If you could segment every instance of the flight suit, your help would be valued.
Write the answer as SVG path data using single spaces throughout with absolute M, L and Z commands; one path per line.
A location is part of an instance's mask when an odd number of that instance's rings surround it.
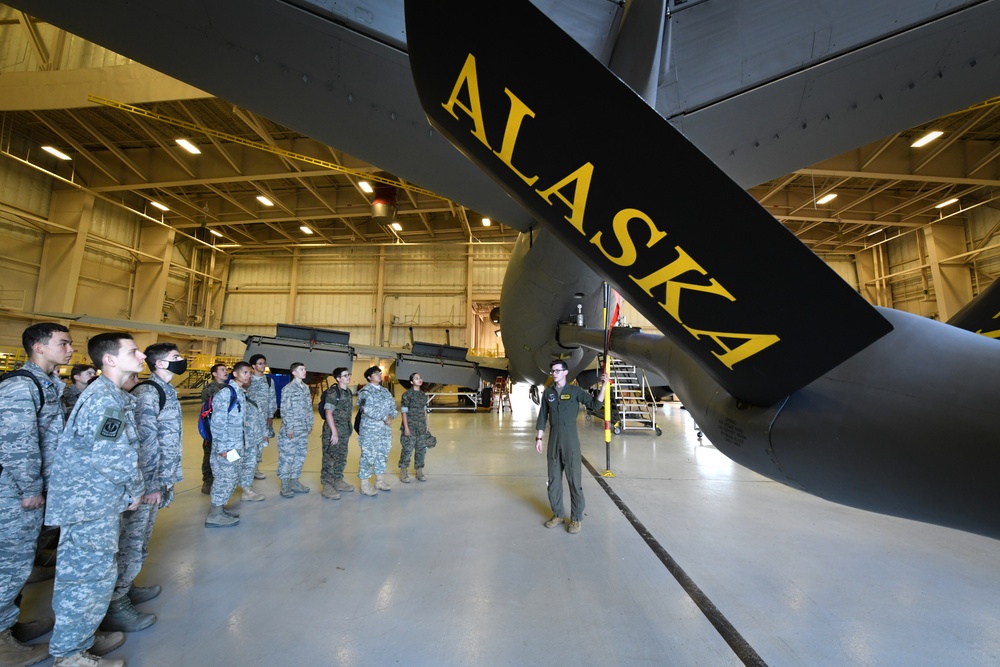
M 334 387 L 326 394 L 328 402 L 322 405 L 324 412 L 330 409 L 338 436 L 338 441 L 336 445 L 329 443 L 332 436 L 331 430 L 324 417 L 322 429 L 322 456 L 321 483 L 325 486 L 333 486 L 337 480 L 343 480 L 343 473 L 346 466 L 348 450 L 348 444 L 352 429 L 352 422 L 351 418 L 353 402 L 353 395 L 349 389 L 342 390 L 338 387 Z
M 399 468 L 408 469 L 412 453 L 415 470 L 424 468 L 427 448 L 425 436 L 429 434 L 427 423 L 427 396 L 423 391 L 415 389 L 408 389 L 401 397 L 401 412 L 405 413 L 410 433 L 409 437 L 405 435 L 405 428 L 401 423 L 401 434 L 400 438 L 401 450 L 399 461 Z
M 363 414 L 360 425 L 359 440 L 361 448 L 361 455 L 359 463 L 359 479 L 368 479 L 372 474 L 381 475 L 385 473 L 386 465 L 392 442 L 391 427 L 385 423 L 385 418 L 390 415 L 394 419 L 399 415 L 391 393 L 382 386 L 369 383 L 360 390 L 358 398 L 358 405 Z
M 278 436 L 278 458 L 277 477 L 283 480 L 300 478 L 308 448 L 308 439 L 316 416 L 313 410 L 310 388 L 302 382 L 294 380 L 283 387 L 281 402 L 281 426 Z
M 542 395 L 536 426 L 536 430 L 544 430 L 547 418 L 551 425 L 546 452 L 548 472 L 548 497 L 555 517 L 564 517 L 562 479 L 564 472 L 570 489 L 571 503 L 571 521 L 581 521 L 585 504 L 582 488 L 580 443 L 576 424 L 580 404 L 593 411 L 600 404 L 595 397 L 578 386 L 566 384 L 560 390 L 553 385 L 546 388 Z
M 81 395 L 60 438 L 52 466 L 46 508 L 46 523 L 61 527 L 52 604 L 56 620 L 50 643 L 50 653 L 54 656 L 69 656 L 88 649 L 93 645 L 95 631 L 106 613 L 118 575 L 116 561 L 122 514 L 133 500 L 142 496 L 145 488 L 138 464 L 139 438 L 134 415 L 134 399 L 103 376 L 99 376 Z

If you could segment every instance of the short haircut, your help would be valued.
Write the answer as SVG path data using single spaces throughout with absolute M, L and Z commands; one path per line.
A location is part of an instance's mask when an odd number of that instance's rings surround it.
M 409 376 L 409 380 L 412 384 L 413 379 L 416 375 L 420 375 L 420 373 L 418 372 L 414 372 Z
M 147 347 L 144 352 L 146 356 L 146 363 L 151 371 L 155 371 L 155 366 L 156 362 L 167 357 L 172 351 L 178 351 L 177 345 L 171 343 L 156 343 Z
M 209 373 L 214 375 L 219 368 L 226 368 L 227 366 L 226 364 L 222 363 L 217 363 L 212 366 Z
M 116 357 L 119 353 L 122 340 L 134 340 L 130 333 L 123 332 L 110 332 L 96 335 L 88 341 L 88 354 L 97 370 L 103 369 L 103 357 L 108 354 Z
M 58 332 L 69 333 L 68 328 L 60 324 L 53 322 L 44 322 L 28 326 L 22 333 L 22 344 L 29 357 L 34 353 L 33 346 L 36 343 L 47 344 L 53 333 Z
M 382 369 L 378 366 L 373 366 L 364 371 L 364 376 L 366 380 L 371 378 L 370 377 L 376 372 L 382 373 Z
M 89 364 L 77 364 L 72 366 L 70 374 L 70 378 L 75 378 L 85 372 L 89 370 L 96 370 L 94 366 Z
M 266 361 L 265 355 L 257 353 L 251 356 L 248 363 L 251 366 L 255 365 L 257 361 L 262 359 Z M 234 369 L 235 371 L 235 366 Z
M 345 372 L 349 370 L 345 367 L 338 367 L 334 369 L 332 374 L 334 378 L 338 378 Z
M 232 372 L 234 373 L 245 368 L 251 368 L 251 364 L 247 362 L 243 361 L 238 361 L 233 367 Z
M 306 366 L 305 365 L 305 364 L 301 362 L 293 362 L 290 366 L 289 370 L 290 372 L 294 372 L 297 368 Z
M 561 365 L 563 370 L 568 370 L 568 365 L 564 360 L 558 359 L 550 362 L 550 369 L 554 369 L 556 365 Z

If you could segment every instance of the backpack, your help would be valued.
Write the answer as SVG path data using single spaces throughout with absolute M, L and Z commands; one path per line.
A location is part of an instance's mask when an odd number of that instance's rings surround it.
M 338 392 L 339 387 L 335 385 L 335 386 L 327 388 L 322 394 L 317 407 L 321 419 L 325 421 L 325 411 L 322 406 L 326 403 L 336 401 L 329 401 L 328 398 L 335 397 L 338 402 L 340 400 L 340 396 Z M 346 392 L 350 394 L 349 388 Z
M 151 380 L 146 380 L 135 385 L 129 393 L 135 393 L 135 390 L 142 386 L 147 385 L 155 387 L 159 396 L 159 408 L 158 412 L 162 412 L 166 402 L 166 394 L 163 388 Z
M 37 388 L 40 400 L 40 404 L 36 412 L 36 416 L 40 413 L 45 404 L 45 397 L 43 387 L 34 374 L 24 368 L 4 373 L 0 378 L 0 383 L 14 377 L 28 377 L 33 381 Z
M 212 403 L 215 397 L 224 389 L 229 389 L 231 394 L 230 403 L 227 412 L 231 412 L 237 404 L 237 396 L 236 392 L 232 387 L 227 385 L 221 389 L 213 396 L 203 403 L 197 424 L 199 433 L 205 441 L 212 442 L 212 436 L 210 423 L 210 419 L 212 412 Z
M 360 430 L 362 414 L 362 410 L 359 408 L 354 421 L 353 428 L 356 433 L 360 434 Z

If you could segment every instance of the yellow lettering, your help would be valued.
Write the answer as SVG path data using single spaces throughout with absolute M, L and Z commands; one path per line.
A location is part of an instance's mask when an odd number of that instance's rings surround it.
M 583 165 L 547 190 L 535 190 L 547 203 L 552 204 L 550 197 L 555 196 L 570 208 L 570 215 L 563 217 L 568 221 L 582 234 L 585 234 L 583 227 L 583 221 L 587 198 L 593 174 L 593 165 L 588 162 Z M 559 191 L 575 181 L 576 182 L 572 202 Z
M 475 128 L 471 133 L 482 143 L 492 150 L 487 140 L 479 95 L 476 65 L 474 56 L 470 53 L 459 75 L 448 102 L 441 106 L 457 120 L 460 120 L 454 109 L 456 106 L 472 118 Z M 459 95 L 463 88 L 467 88 L 468 106 L 459 100 Z
M 997 330 L 985 332 L 982 330 L 977 330 L 976 334 L 977 333 L 987 337 L 996 339 L 1000 338 L 1000 330 Z
M 637 256 L 636 247 L 627 231 L 628 223 L 634 219 L 638 219 L 646 223 L 650 233 L 649 240 L 644 247 L 649 248 L 668 235 L 657 229 L 651 219 L 643 212 L 636 209 L 629 208 L 618 211 L 613 221 L 613 228 L 614 234 L 623 251 L 619 257 L 613 257 L 600 243 L 602 232 L 598 231 L 590 241 L 612 262 L 620 266 L 630 266 L 635 263 Z
M 698 340 L 705 336 L 711 339 L 725 352 L 721 353 L 712 350 L 713 355 L 731 371 L 734 365 L 778 342 L 780 338 L 776 335 L 770 334 L 753 334 L 720 332 L 697 330 L 682 324 L 687 331 Z M 742 339 L 746 341 L 731 349 L 722 339 Z
M 534 112 L 529 108 L 506 87 L 505 92 L 511 100 L 511 108 L 504 134 L 501 150 L 494 153 L 520 178 L 529 186 L 533 184 L 538 180 L 538 176 L 527 177 L 512 165 L 512 154 L 522 122 L 525 116 L 534 117 Z
M 650 296 L 654 296 L 653 289 L 661 285 L 666 285 L 664 301 L 659 304 L 677 321 L 683 323 L 679 313 L 679 298 L 682 290 L 687 289 L 715 294 L 726 298 L 730 301 L 736 301 L 734 297 L 714 279 L 710 279 L 709 285 L 679 282 L 674 279 L 690 270 L 704 275 L 708 273 L 679 246 L 674 246 L 679 255 L 677 259 L 646 277 L 640 279 L 630 275 L 631 279 Z

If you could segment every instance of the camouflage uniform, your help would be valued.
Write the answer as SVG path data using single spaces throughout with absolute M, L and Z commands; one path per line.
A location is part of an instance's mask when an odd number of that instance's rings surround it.
M 181 459 L 182 436 L 181 407 L 174 387 L 155 374 L 149 378 L 163 389 L 166 399 L 162 411 L 159 405 L 159 392 L 150 385 L 139 385 L 132 390 L 136 403 L 135 414 L 140 442 L 139 453 L 139 465 L 147 495 L 158 490 L 164 493 L 162 502 L 169 502 L 166 490 L 182 480 Z M 159 505 L 141 504 L 137 509 L 123 513 L 119 542 L 118 577 L 112 598 L 116 600 L 127 594 L 148 555 L 148 549 Z
M 53 465 L 46 508 L 46 522 L 61 528 L 52 605 L 57 619 L 50 643 L 50 653 L 55 656 L 69 656 L 91 647 L 96 629 L 106 613 L 117 577 L 116 557 L 122 514 L 133 499 L 143 496 L 144 488 L 138 465 L 139 439 L 134 416 L 134 399 L 100 375 L 81 395 L 61 436 Z
M 581 521 L 585 503 L 582 487 L 580 442 L 576 425 L 580 403 L 593 412 L 601 404 L 595 396 L 577 386 L 566 384 L 561 389 L 552 384 L 544 390 L 536 423 L 536 430 L 544 430 L 547 417 L 551 425 L 546 452 L 548 475 L 548 495 L 554 517 L 563 517 L 563 498 L 562 477 L 565 472 L 571 495 L 571 521 Z
M 298 479 L 302 472 L 308 447 L 308 437 L 314 424 L 315 416 L 309 387 L 301 382 L 294 380 L 283 387 L 281 403 L 281 426 L 278 436 L 278 457 L 277 478 L 282 479 Z M 294 432 L 294 437 L 288 434 Z
M 323 410 L 331 410 L 339 441 L 334 445 L 330 443 L 332 433 L 324 415 L 322 430 L 322 456 L 321 483 L 325 486 L 332 486 L 338 480 L 342 480 L 347 458 L 348 444 L 352 429 L 352 423 L 351 419 L 353 399 L 353 395 L 349 389 L 341 390 L 338 386 L 334 386 L 327 395 L 327 402 L 322 405 Z
M 391 415 L 394 419 L 398 414 L 395 402 L 390 392 L 382 386 L 369 383 L 360 390 L 358 397 L 358 404 L 362 414 L 359 436 L 359 442 L 361 449 L 361 457 L 359 463 L 359 479 L 368 479 L 372 474 L 379 475 L 384 474 L 392 440 L 391 427 L 384 422 L 385 418 Z
M 65 418 L 69 418 L 68 417 L 80 396 L 82 392 L 77 388 L 75 384 L 71 383 L 62 392 L 61 400 Z
M 405 426 L 401 424 L 401 434 L 400 438 L 401 450 L 399 461 L 399 467 L 406 470 L 409 466 L 410 458 L 415 448 L 414 469 L 420 469 L 424 467 L 427 448 L 426 439 L 421 437 L 429 434 L 427 423 L 427 396 L 423 391 L 411 388 L 404 393 L 401 398 L 401 412 L 406 414 L 407 423 L 411 436 L 405 436 Z
M 210 425 L 213 437 L 211 463 L 214 478 L 211 494 L 211 505 L 216 506 L 224 506 L 237 486 L 243 464 L 253 469 L 255 462 L 248 457 L 231 462 L 218 454 L 235 449 L 240 456 L 244 456 L 246 397 L 246 391 L 232 379 L 227 386 L 236 393 L 237 400 L 231 412 L 229 408 L 231 397 L 230 392 L 221 390 L 213 396 L 213 406 Z
M 202 479 L 204 483 L 211 483 L 213 476 L 211 466 L 211 455 L 212 451 L 211 440 L 203 440 Z M 208 401 L 221 389 L 227 385 L 213 380 L 202 388 L 201 395 L 202 404 Z
M 267 439 L 266 434 L 266 422 L 264 414 L 251 397 L 246 395 L 246 407 L 244 419 L 245 448 L 247 453 L 247 463 L 241 466 L 238 483 L 245 491 L 253 487 L 255 467 L 252 452 L 260 452 Z
M 21 500 L 44 494 L 43 463 L 47 457 L 46 467 L 51 465 L 51 456 L 56 447 L 63 420 L 60 395 L 65 385 L 55 372 L 48 376 L 35 364 L 29 361 L 22 367 L 34 375 L 43 388 L 45 403 L 40 412 L 38 388 L 30 378 L 14 376 L 0 384 L 0 464 L 4 467 L 0 477 L 0 631 L 9 628 L 17 621 L 18 609 L 14 602 L 30 574 L 44 515 L 44 508 L 28 509 L 21 508 Z
M 278 408 L 275 389 L 271 378 L 266 375 L 258 376 L 251 374 L 251 383 L 247 390 L 247 394 L 256 404 L 262 414 L 266 438 L 257 449 L 256 452 L 248 452 L 248 458 L 253 458 L 257 464 L 262 460 L 262 447 L 267 444 L 267 440 L 275 435 L 273 427 L 267 425 L 266 420 L 273 418 Z

